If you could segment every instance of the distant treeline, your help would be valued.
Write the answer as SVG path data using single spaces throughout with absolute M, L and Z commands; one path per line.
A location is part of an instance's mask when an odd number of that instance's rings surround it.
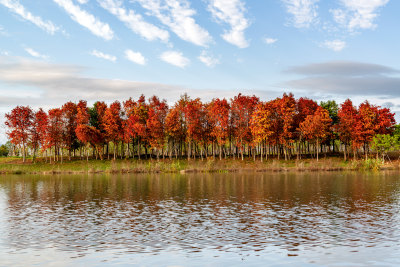
M 395 126 L 394 114 L 388 109 L 373 105 L 366 101 L 355 107 L 349 99 L 339 106 L 335 101 L 330 101 L 318 103 L 310 99 L 302 97 L 296 100 L 292 94 L 285 94 L 281 97 L 270 101 L 261 101 L 257 96 L 247 96 L 240 94 L 229 100 L 217 98 L 204 104 L 199 98 L 193 99 L 185 94 L 170 108 L 166 101 L 154 96 L 147 101 L 143 95 L 137 100 L 130 98 L 122 103 L 116 101 L 109 105 L 99 101 L 89 108 L 86 101 L 82 100 L 77 103 L 69 102 L 58 108 L 50 109 L 47 113 L 42 109 L 35 111 L 28 106 L 18 106 L 6 115 L 7 134 L 10 141 L 25 159 L 27 152 L 34 157 L 40 154 L 51 160 L 62 161 L 64 156 L 86 158 L 90 156 L 101 159 L 121 157 L 132 158 L 154 157 L 187 158 L 228 157 L 244 159 L 246 157 L 264 159 L 272 157 L 288 159 L 305 155 L 318 157 L 319 153 L 336 152 L 343 153 L 345 160 L 351 152 L 355 157 L 362 152 L 367 158 L 371 147 L 382 154 L 397 145 L 397 139 L 391 139 Z

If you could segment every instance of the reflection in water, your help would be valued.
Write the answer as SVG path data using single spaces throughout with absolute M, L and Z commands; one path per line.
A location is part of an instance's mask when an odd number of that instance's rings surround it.
M 57 263 L 94 265 L 109 264 L 136 264 L 141 266 L 164 265 L 236 265 L 246 264 L 264 266 L 270 264 L 332 265 L 336 263 L 346 266 L 355 263 L 366 266 L 398 265 L 400 242 L 400 203 L 399 198 L 400 181 L 398 173 L 360 174 L 353 173 L 283 173 L 279 174 L 224 174 L 133 176 L 0 176 L 0 252 L 0 265 L 26 265 L 26 261 L 46 265 Z

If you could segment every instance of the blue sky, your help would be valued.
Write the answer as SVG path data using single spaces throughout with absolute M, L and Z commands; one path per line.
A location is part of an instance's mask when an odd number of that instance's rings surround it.
M 247 0 L 43 0 L 39 1 L 19 0 L 0 0 L 0 116 L 16 105 L 50 108 L 72 100 L 86 99 L 90 103 L 96 100 L 113 101 L 136 97 L 143 93 L 148 96 L 155 94 L 172 102 L 184 93 L 207 100 L 217 97 L 231 97 L 239 92 L 258 95 L 265 100 L 276 97 L 284 92 L 293 92 L 297 97 L 307 96 L 317 100 L 335 99 L 340 102 L 349 97 L 357 103 L 367 99 L 374 103 L 400 110 L 400 64 L 398 46 L 400 37 L 398 33 L 400 1 L 388 0 Z

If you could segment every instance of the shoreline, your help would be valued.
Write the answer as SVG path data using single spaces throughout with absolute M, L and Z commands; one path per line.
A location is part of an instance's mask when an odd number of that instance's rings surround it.
M 284 172 L 312 172 L 325 171 L 329 172 L 350 171 L 369 171 L 373 170 L 377 171 L 396 170 L 400 170 L 400 161 L 398 160 L 388 162 L 384 164 L 378 160 L 374 159 L 370 159 L 366 161 L 364 159 L 345 161 L 341 158 L 333 157 L 328 157 L 316 161 L 315 159 L 285 160 L 270 159 L 263 162 L 250 159 L 240 160 L 242 159 L 206 159 L 202 160 L 198 159 L 162 159 L 158 160 L 154 159 L 129 159 L 107 160 L 100 161 L 98 160 L 76 160 L 53 163 L 47 163 L 40 159 L 36 162 L 21 163 L 20 159 L 12 158 L 0 158 L 0 175 L 21 174 L 41 174 L 45 175 L 62 174 L 123 174 L 178 173 L 182 174 L 193 173 L 239 173 Z

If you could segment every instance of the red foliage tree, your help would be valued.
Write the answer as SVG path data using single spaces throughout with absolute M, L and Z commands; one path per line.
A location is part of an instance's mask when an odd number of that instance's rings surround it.
M 50 109 L 48 113 L 48 123 L 46 141 L 47 147 L 51 149 L 53 146 L 54 148 L 54 159 L 55 161 L 58 155 L 59 157 L 60 151 L 62 147 L 64 134 L 63 136 L 64 125 L 63 118 L 63 113 L 61 109 L 60 108 L 56 108 L 54 109 Z
M 240 149 L 242 160 L 244 159 L 244 145 L 246 144 L 248 145 L 252 143 L 252 133 L 250 127 L 250 121 L 258 103 L 259 103 L 259 98 L 255 96 L 245 96 L 241 94 L 234 97 L 231 101 L 231 105 L 232 133 L 235 138 L 236 142 L 236 146 L 240 147 Z
M 78 146 L 75 130 L 77 127 L 77 116 L 78 112 L 77 105 L 72 102 L 68 102 L 62 106 L 63 117 L 64 123 L 64 135 L 63 140 L 65 148 L 69 151 L 68 152 L 69 160 L 71 160 L 71 156 L 72 150 L 76 149 Z
M 75 130 L 76 135 L 79 141 L 87 146 L 87 145 L 91 145 L 96 150 L 102 160 L 103 158 L 101 147 L 104 142 L 104 135 L 101 133 L 99 124 L 99 116 L 96 107 L 100 107 L 99 109 L 101 115 L 103 112 L 105 104 L 95 104 L 94 108 L 90 110 L 87 106 L 87 102 L 82 100 L 77 104 L 77 127 Z M 88 153 L 86 153 L 87 159 L 88 161 Z
M 29 106 L 18 106 L 9 113 L 5 114 L 6 119 L 5 124 L 9 129 L 9 131 L 7 131 L 7 135 L 11 142 L 15 145 L 22 146 L 23 162 L 27 161 L 26 160 L 26 148 L 29 142 L 29 141 L 34 114 L 32 110 Z
M 157 150 L 157 160 L 159 157 L 159 151 L 163 148 L 165 140 L 165 122 L 168 111 L 168 106 L 166 100 L 160 101 L 157 96 L 153 96 L 150 100 L 149 106 L 149 110 L 147 122 L 147 128 L 149 133 L 148 138 L 150 146 Z
M 358 122 L 358 111 L 353 105 L 351 100 L 347 99 L 340 107 L 338 111 L 339 122 L 336 127 L 336 131 L 337 131 L 339 135 L 339 139 L 343 142 L 345 146 L 344 153 L 344 159 L 347 160 L 347 147 L 350 146 L 355 139 L 355 134 L 356 126 Z M 354 149 L 356 146 L 354 143 Z
M 149 110 L 149 106 L 146 103 L 145 98 L 142 94 L 136 103 L 131 99 L 124 103 L 125 110 L 128 117 L 127 122 L 127 130 L 129 135 L 136 138 L 138 143 L 137 148 L 138 157 L 140 160 L 141 154 L 141 144 L 147 142 L 148 134 L 147 126 L 147 122 Z
M 33 123 L 31 131 L 31 145 L 35 151 L 33 153 L 34 159 L 36 155 L 36 152 L 41 146 L 43 151 L 44 150 L 46 149 L 46 139 L 48 123 L 48 117 L 46 112 L 45 112 L 40 108 L 34 115 Z
M 112 141 L 114 146 L 114 161 L 116 158 L 116 151 L 119 141 L 122 140 L 123 136 L 123 128 L 121 116 L 121 106 L 120 102 L 116 101 L 115 102 L 111 104 L 109 108 L 105 111 L 103 122 L 103 126 L 107 137 L 107 139 Z
M 319 158 L 319 146 L 321 141 L 326 138 L 329 133 L 330 127 L 332 120 L 329 116 L 329 114 L 327 110 L 319 106 L 313 115 L 308 115 L 304 121 L 300 125 L 300 131 L 304 138 L 316 142 L 316 146 L 317 162 Z
M 274 101 L 280 118 L 279 128 L 281 129 L 277 131 L 279 143 L 284 145 L 284 149 L 285 159 L 289 156 L 289 149 L 292 147 L 296 137 L 296 127 L 295 123 L 296 113 L 296 101 L 292 93 L 288 95 L 285 93 L 282 98 L 278 98 L 278 99 Z

